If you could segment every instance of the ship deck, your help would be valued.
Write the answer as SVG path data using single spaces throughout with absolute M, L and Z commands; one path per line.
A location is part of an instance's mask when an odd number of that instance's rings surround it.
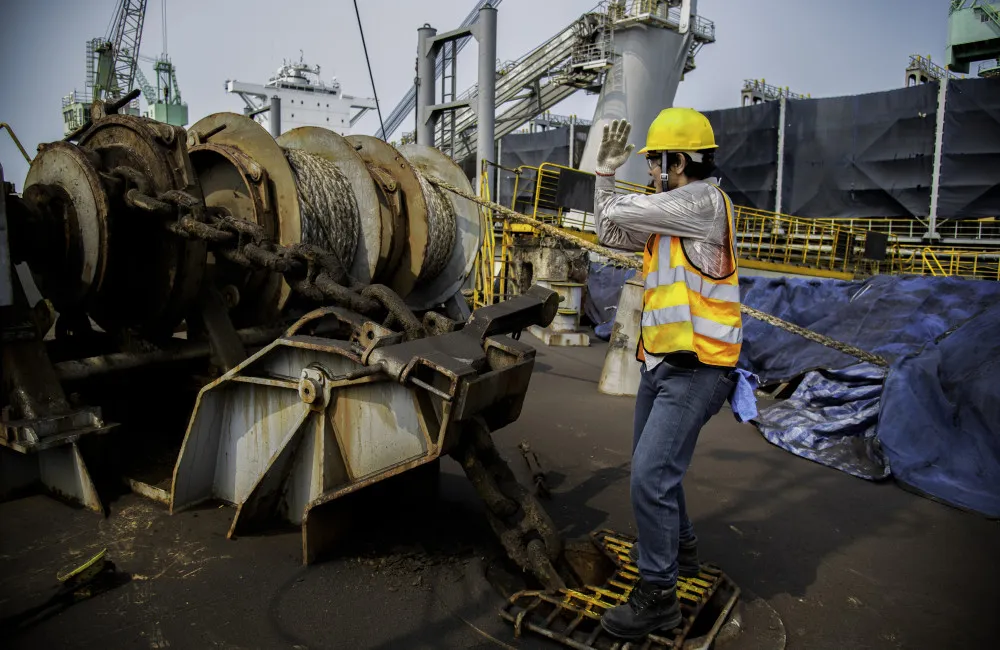
M 496 562 L 498 551 L 482 515 L 482 507 L 460 468 L 450 459 L 443 464 L 440 501 L 413 515 L 375 516 L 352 533 L 350 542 L 338 556 L 306 568 L 300 565 L 300 536 L 296 530 L 227 541 L 231 510 L 214 506 L 170 516 L 162 505 L 129 494 L 112 503 L 109 518 L 71 508 L 43 495 L 0 504 L 0 618 L 22 611 L 51 594 L 57 573 L 105 547 L 112 562 L 132 575 L 129 583 L 80 603 L 4 642 L 8 648 L 426 648 L 557 647 L 528 638 L 516 639 L 497 613 L 504 601 L 494 587 L 520 587 Z M 726 408 L 705 427 L 685 487 L 704 558 L 724 568 L 759 611 L 776 612 L 784 625 L 748 630 L 733 648 L 767 648 L 783 632 L 789 648 L 854 648 L 990 647 L 997 634 L 996 604 L 1000 601 L 1000 525 L 907 492 L 894 485 L 867 482 L 794 456 L 768 444 L 750 425 L 740 425 Z M 596 388 L 607 344 L 595 339 L 591 348 L 539 348 L 535 372 L 521 419 L 494 435 L 498 446 L 522 480 L 529 480 L 516 445 L 526 439 L 538 455 L 553 493 L 545 506 L 568 538 L 604 527 L 634 533 L 629 504 L 629 456 L 633 399 L 604 396 Z

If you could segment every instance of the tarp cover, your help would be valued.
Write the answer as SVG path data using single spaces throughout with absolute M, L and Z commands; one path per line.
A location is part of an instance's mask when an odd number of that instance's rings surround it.
M 717 145 L 716 160 L 722 187 L 731 197 L 734 204 L 768 211 L 775 210 L 779 117 L 779 105 L 776 101 L 746 107 L 712 111 L 704 113 L 713 127 Z
M 788 101 L 786 107 L 782 212 L 803 217 L 901 217 L 927 214 L 929 207 L 936 125 L 937 82 L 897 90 L 853 96 Z
M 610 333 L 609 325 L 613 322 L 623 285 L 626 281 L 634 276 L 636 272 L 634 269 L 628 269 L 592 262 L 589 267 L 587 282 L 587 289 L 583 307 L 585 316 L 595 325 L 595 334 L 604 340 L 608 340 Z
M 953 505 L 1000 518 L 1000 283 L 944 278 L 877 276 L 864 282 L 742 276 L 740 282 L 744 303 L 842 342 L 849 343 L 891 360 L 889 372 L 749 317 L 744 317 L 744 344 L 739 366 L 760 375 L 762 385 L 802 379 L 792 395 L 783 401 L 761 401 L 755 425 L 770 442 L 797 455 L 872 481 L 893 477 L 903 485 Z M 587 314 L 605 336 L 610 330 L 605 314 L 613 314 L 624 282 L 633 272 L 592 263 L 588 285 Z
M 864 478 L 878 479 L 892 476 L 901 483 L 953 505 L 1000 518 L 1000 391 L 995 380 L 1000 372 L 1000 284 L 959 279 L 879 276 L 863 282 L 742 277 L 744 303 L 841 341 L 881 355 L 892 362 L 886 378 L 883 370 L 748 317 L 744 322 L 744 346 L 740 364 L 770 383 L 805 377 L 789 399 L 761 409 L 756 425 L 769 441 L 789 451 Z
M 965 219 L 1000 215 L 1000 185 L 997 181 L 996 171 L 1000 166 L 1000 83 L 995 79 L 965 79 L 949 81 L 947 92 L 937 213 L 939 217 Z

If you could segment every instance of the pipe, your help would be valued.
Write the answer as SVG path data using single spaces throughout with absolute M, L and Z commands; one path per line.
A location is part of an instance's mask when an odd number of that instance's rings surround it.
M 141 89 L 134 89 L 125 96 L 119 99 L 105 102 L 105 114 L 108 115 L 114 114 L 133 100 L 138 98 L 141 93 Z M 89 117 L 80 127 L 70 134 L 63 138 L 63 142 L 70 142 L 76 140 L 92 126 L 92 121 Z
M 7 122 L 0 122 L 0 130 L 6 130 L 26 161 L 30 164 L 32 159 L 28 154 L 17 137 L 12 128 Z
M 783 199 L 784 153 L 786 126 L 787 99 L 783 94 L 779 100 L 779 127 L 778 132 L 777 155 L 776 183 L 775 188 L 776 195 L 774 211 L 778 214 L 782 214 L 783 204 Z
M 433 47 L 432 40 L 437 33 L 436 29 L 425 23 L 423 27 L 418 29 L 416 118 L 415 142 L 419 144 L 434 147 L 435 120 L 430 108 L 435 104 L 435 58 L 436 51 Z
M 482 169 L 484 161 L 495 162 L 495 114 L 496 92 L 496 55 L 497 9 L 487 3 L 480 11 L 478 23 L 476 27 L 479 45 L 477 137 L 477 163 L 475 168 Z M 492 187 L 495 170 L 491 167 L 486 167 L 487 187 Z
M 571 168 L 576 168 L 574 160 L 575 156 L 575 127 L 576 119 L 575 115 L 571 115 L 569 122 L 569 153 L 567 166 Z
M 60 382 L 76 381 L 127 370 L 159 364 L 193 360 L 210 356 L 212 351 L 211 345 L 208 341 L 190 342 L 185 341 L 165 349 L 142 353 L 115 353 L 56 363 L 53 367 Z M 281 335 L 283 328 L 267 328 L 260 327 L 238 330 L 237 334 L 244 345 L 251 346 L 271 341 Z
M 281 100 L 279 96 L 273 95 L 270 100 L 270 109 L 269 113 L 270 129 L 272 137 L 276 138 L 281 135 Z
M 939 86 L 935 130 L 935 144 L 932 168 L 932 179 L 927 231 L 923 236 L 924 240 L 937 241 L 942 239 L 937 231 L 938 211 L 943 144 L 943 135 L 945 122 L 947 95 L 949 80 L 945 78 L 938 80 Z

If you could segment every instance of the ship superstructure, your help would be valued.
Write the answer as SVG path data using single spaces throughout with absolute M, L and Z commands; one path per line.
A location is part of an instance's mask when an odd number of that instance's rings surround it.
M 320 65 L 310 66 L 301 57 L 298 62 L 285 61 L 272 78 L 264 85 L 232 80 L 226 80 L 226 91 L 240 95 L 246 105 L 244 112 L 266 126 L 271 119 L 269 106 L 273 97 L 279 98 L 280 114 L 280 133 L 302 126 L 322 126 L 343 135 L 349 134 L 356 123 L 367 111 L 376 108 L 374 98 L 359 97 L 343 94 L 340 82 L 335 77 L 326 83 L 320 78 Z

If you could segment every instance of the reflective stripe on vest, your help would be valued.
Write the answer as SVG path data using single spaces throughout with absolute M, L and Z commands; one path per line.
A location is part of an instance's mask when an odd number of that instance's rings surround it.
M 742 340 L 742 323 L 737 271 L 725 278 L 713 279 L 702 273 L 686 258 L 680 238 L 653 234 L 648 242 L 644 255 L 645 290 L 644 294 L 640 341 L 637 358 L 644 361 L 644 349 L 656 355 L 684 351 L 694 352 L 702 363 L 715 366 L 734 367 L 739 357 Z M 731 235 L 734 231 L 732 208 L 728 197 L 722 192 Z M 731 237 L 729 254 L 734 270 L 737 265 Z

